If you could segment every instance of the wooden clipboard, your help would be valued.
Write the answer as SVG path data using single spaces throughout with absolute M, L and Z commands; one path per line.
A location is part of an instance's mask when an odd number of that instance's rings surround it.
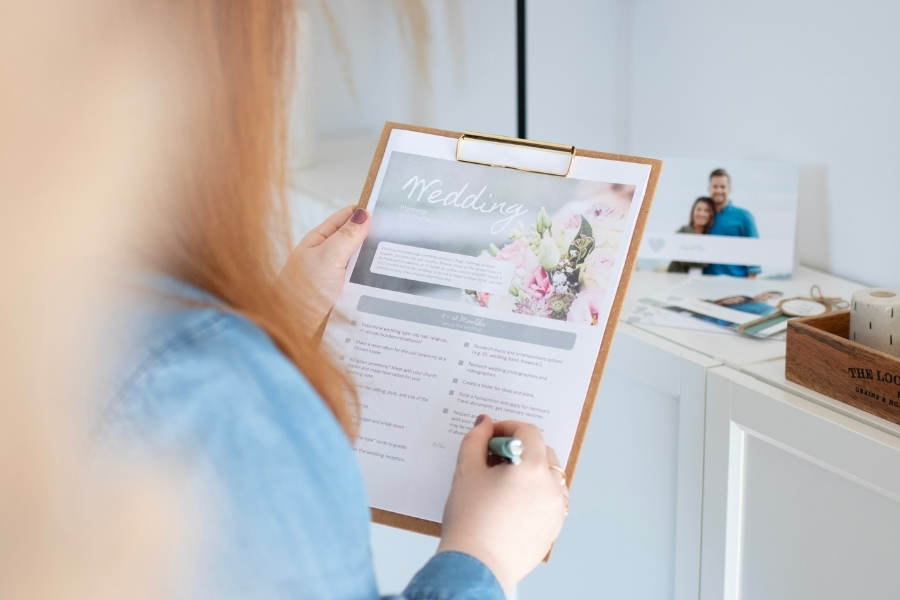
M 386 149 L 392 130 L 404 130 L 457 139 L 457 160 L 482 164 L 488 167 L 505 167 L 564 177 L 568 175 L 575 156 L 650 165 L 650 172 L 644 196 L 627 253 L 621 279 L 618 286 L 579 420 L 571 451 L 565 468 L 567 484 L 571 485 L 608 354 L 610 349 L 621 309 L 627 290 L 662 166 L 662 160 L 578 149 L 571 146 L 468 132 L 463 133 L 386 121 L 358 204 L 362 209 L 367 207 Z M 459 153 L 460 143 L 468 139 L 497 144 L 509 144 L 564 154 L 570 153 L 569 170 L 554 173 L 513 166 L 462 159 Z M 371 507 L 372 522 L 436 537 L 441 536 L 441 523 Z

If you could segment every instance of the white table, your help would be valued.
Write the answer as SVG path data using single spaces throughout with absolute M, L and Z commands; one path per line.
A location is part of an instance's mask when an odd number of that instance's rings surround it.
M 747 365 L 785 357 L 785 342 L 762 340 L 732 335 L 663 327 L 638 325 L 642 329 L 686 348 L 694 349 L 738 370 Z M 819 285 L 824 296 L 840 296 L 848 300 L 852 293 L 864 286 L 805 267 L 798 266 L 791 281 L 771 281 L 772 288 L 779 289 L 789 286 L 801 295 L 808 295 L 812 285 Z M 688 275 L 646 272 L 634 272 L 622 316 L 626 317 L 633 307 L 640 299 L 664 290 L 685 280 Z
M 571 512 L 549 564 L 541 566 L 517 587 L 521 600 L 553 598 L 679 599 L 758 598 L 895 598 L 900 591 L 900 427 L 784 380 L 785 343 L 697 331 L 620 323 L 572 488 Z M 304 230 L 334 210 L 357 201 L 377 139 L 369 137 L 334 142 L 321 146 L 319 166 L 294 175 L 295 229 Z M 373 525 L 373 553 L 382 593 L 399 591 L 436 548 L 436 539 Z M 633 276 L 623 315 L 640 299 L 682 281 L 687 275 L 637 272 Z M 817 283 L 825 294 L 848 297 L 859 285 L 800 266 L 791 283 L 804 291 Z

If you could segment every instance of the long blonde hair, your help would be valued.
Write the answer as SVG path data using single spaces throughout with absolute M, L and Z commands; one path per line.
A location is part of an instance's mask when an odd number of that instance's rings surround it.
M 287 135 L 296 18 L 293 0 L 238 1 L 180 0 L 174 3 L 185 17 L 184 42 L 197 58 L 193 69 L 201 80 L 192 113 L 197 119 L 187 127 L 192 149 L 182 170 L 177 189 L 167 191 L 171 203 L 148 247 L 151 261 L 166 273 L 212 293 L 262 328 L 304 375 L 326 403 L 350 438 L 356 436 L 358 401 L 349 377 L 323 352 L 309 334 L 318 324 L 310 324 L 305 299 L 315 295 L 309 281 L 292 281 L 290 286 L 277 285 L 278 265 L 291 251 L 291 230 L 285 191 L 287 179 Z

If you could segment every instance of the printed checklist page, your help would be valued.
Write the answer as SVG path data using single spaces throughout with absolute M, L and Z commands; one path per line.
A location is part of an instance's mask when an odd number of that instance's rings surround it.
M 563 178 L 459 162 L 454 159 L 455 139 L 403 130 L 392 131 L 367 207 L 372 219 L 369 237 L 348 267 L 348 280 L 326 329 L 326 339 L 357 384 L 361 403 L 360 433 L 355 445 L 372 507 L 440 523 L 461 439 L 482 412 L 496 420 L 515 419 L 537 425 L 564 465 L 568 460 L 649 176 L 649 165 L 577 157 L 570 177 Z

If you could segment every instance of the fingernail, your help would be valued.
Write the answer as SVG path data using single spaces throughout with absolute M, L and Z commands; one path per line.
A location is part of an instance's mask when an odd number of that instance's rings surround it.
M 368 213 L 363 209 L 357 208 L 351 217 L 350 221 L 355 224 L 361 224 L 365 222 L 368 217 Z
M 485 416 L 486 415 L 480 415 L 476 418 L 475 422 L 475 426 L 478 426 L 484 420 Z

